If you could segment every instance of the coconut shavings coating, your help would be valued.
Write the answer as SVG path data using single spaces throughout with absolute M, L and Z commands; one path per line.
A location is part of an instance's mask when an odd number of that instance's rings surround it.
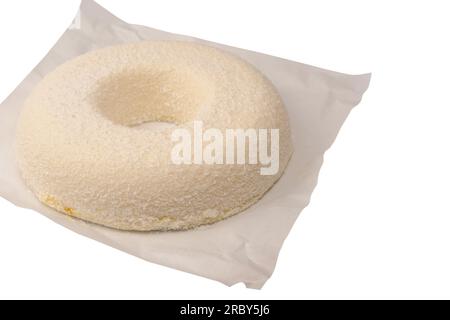
M 36 87 L 25 103 L 17 128 L 17 161 L 24 180 L 41 202 L 67 215 L 117 229 L 142 231 L 186 229 L 215 222 L 240 212 L 256 202 L 280 177 L 292 153 L 292 147 L 287 116 L 280 97 L 271 83 L 250 64 L 230 54 L 208 46 L 184 42 L 166 41 L 152 41 L 108 47 L 85 54 L 65 63 L 46 76 Z M 274 175 L 260 175 L 261 164 L 232 165 L 224 164 L 174 164 L 170 158 L 174 144 L 170 137 L 174 129 L 181 127 L 193 133 L 194 121 L 202 121 L 204 130 L 214 128 L 221 130 L 239 128 L 278 128 L 280 133 L 279 156 L 279 172 Z M 171 125 L 149 126 L 141 125 L 150 122 L 165 122 Z

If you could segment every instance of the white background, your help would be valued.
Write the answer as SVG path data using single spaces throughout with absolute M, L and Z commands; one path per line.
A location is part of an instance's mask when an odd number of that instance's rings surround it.
M 317 298 L 450 298 L 450 80 L 449 46 L 450 12 L 447 1 L 251 1 L 176 1 L 102 0 L 98 2 L 124 20 L 270 54 L 346 73 L 373 72 L 372 83 L 361 104 L 351 114 L 326 158 L 311 204 L 304 210 L 284 245 L 274 274 L 261 291 L 245 289 L 243 285 L 228 288 L 216 282 L 149 263 L 68 231 L 37 213 L 18 208 L 0 197 L 0 298 L 206 298 L 210 299 Z M 4 99 L 50 49 L 72 20 L 79 5 L 78 1 L 38 0 L 0 1 L 0 100 Z

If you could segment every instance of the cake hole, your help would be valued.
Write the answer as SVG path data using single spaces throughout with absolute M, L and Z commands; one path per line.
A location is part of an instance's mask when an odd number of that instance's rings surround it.
M 120 125 L 142 129 L 149 128 L 161 128 L 193 120 L 201 105 L 206 104 L 211 94 L 207 83 L 188 73 L 175 70 L 155 71 L 138 71 L 134 70 L 111 75 L 100 81 L 94 91 L 93 98 L 93 103 L 101 114 L 112 122 Z

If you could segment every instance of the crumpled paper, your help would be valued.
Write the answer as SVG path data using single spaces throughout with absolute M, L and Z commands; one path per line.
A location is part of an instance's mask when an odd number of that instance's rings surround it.
M 32 209 L 73 231 L 149 261 L 219 281 L 229 286 L 243 281 L 248 288 L 261 288 L 273 272 L 281 246 L 302 209 L 308 204 L 311 194 L 316 184 L 324 153 L 332 144 L 342 124 L 353 107 L 359 103 L 370 82 L 370 74 L 355 76 L 338 73 L 266 55 L 185 36 L 173 34 L 141 26 L 131 25 L 120 20 L 91 0 L 84 0 L 74 22 L 42 61 L 0 106 L 0 195 L 18 206 Z M 289 115 L 295 152 L 282 178 L 258 203 L 240 214 L 215 224 L 188 231 L 166 232 L 129 232 L 115 230 L 75 219 L 57 212 L 41 204 L 27 188 L 21 178 L 15 161 L 14 144 L 16 123 L 24 100 L 33 88 L 45 75 L 64 62 L 88 51 L 110 45 L 142 40 L 177 40 L 197 42 L 224 49 L 237 55 L 254 65 L 272 81 L 283 98 Z

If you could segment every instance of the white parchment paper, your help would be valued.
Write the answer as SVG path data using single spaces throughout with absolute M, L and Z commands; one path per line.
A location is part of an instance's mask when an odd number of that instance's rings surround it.
M 91 0 L 83 0 L 78 17 L 42 61 L 0 106 L 0 195 L 18 206 L 32 209 L 43 214 L 52 220 L 76 232 L 149 261 L 216 280 L 228 285 L 244 282 L 249 288 L 261 288 L 273 272 L 281 246 L 299 214 L 308 203 L 312 192 L 316 184 L 324 153 L 332 144 L 342 124 L 353 107 L 358 104 L 369 83 L 370 75 L 353 76 L 337 73 L 274 57 L 185 36 L 177 35 L 141 26 L 127 24 L 115 17 Z M 110 45 L 136 41 L 157 39 L 199 42 L 224 49 L 241 57 L 256 66 L 273 82 L 283 98 L 290 118 L 295 152 L 285 173 L 276 185 L 256 204 L 244 212 L 222 222 L 188 231 L 176 232 L 132 232 L 118 231 L 78 220 L 59 213 L 41 204 L 26 187 L 20 176 L 15 162 L 14 145 L 16 123 L 24 100 L 33 88 L 45 75 L 64 62 L 88 51 Z

